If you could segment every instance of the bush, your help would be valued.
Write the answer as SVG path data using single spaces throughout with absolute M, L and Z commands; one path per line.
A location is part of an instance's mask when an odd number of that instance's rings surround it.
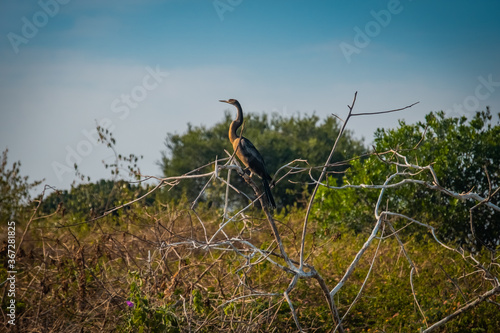
M 375 135 L 375 150 L 380 153 L 390 150 L 398 151 L 405 155 L 409 163 L 423 166 L 432 165 L 441 186 L 457 193 L 475 192 L 495 205 L 500 204 L 499 195 L 490 196 L 500 183 L 500 123 L 492 124 L 492 117 L 489 110 L 476 114 L 472 119 L 460 118 L 446 118 L 443 112 L 431 113 L 426 116 L 426 121 L 410 125 L 401 120 L 398 128 L 389 130 L 378 129 Z M 387 190 L 388 210 L 401 213 L 434 226 L 444 240 L 451 241 L 475 251 L 485 246 L 493 250 L 499 246 L 500 224 L 500 213 L 483 205 L 472 209 L 478 203 L 472 200 L 461 201 L 443 193 L 417 184 L 409 184 Z M 316 215 L 326 233 L 336 229 L 350 229 L 359 231 L 373 224 L 373 214 L 365 207 L 374 207 L 379 191 L 351 188 L 333 191 L 322 187 L 318 193 L 319 202 L 316 208 Z M 353 161 L 344 178 L 344 183 L 355 184 L 383 184 L 387 176 L 396 172 L 399 167 L 385 162 L 378 156 L 373 155 L 365 160 Z M 413 179 L 434 182 L 429 172 L 412 175 Z M 396 154 L 384 154 L 385 161 L 398 161 Z M 420 232 L 421 228 L 411 227 L 405 231 L 414 234 Z M 330 184 L 335 185 L 336 179 L 330 179 Z M 401 181 L 402 176 L 393 181 Z
M 8 148 L 2 154 L 0 161 L 0 221 L 12 220 L 19 220 L 22 209 L 30 200 L 30 193 L 29 191 L 41 183 L 41 181 L 35 181 L 30 183 L 28 180 L 29 176 L 21 176 L 20 172 L 21 162 L 18 161 L 13 163 L 11 169 L 9 169 L 7 160 Z

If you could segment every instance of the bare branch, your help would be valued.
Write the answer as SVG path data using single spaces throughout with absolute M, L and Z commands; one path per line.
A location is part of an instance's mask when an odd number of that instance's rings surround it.
M 377 115 L 389 113 L 397 112 L 405 110 L 412 107 L 417 104 L 419 104 L 419 102 L 415 102 L 415 103 L 409 105 L 398 109 L 396 109 L 384 111 L 373 112 L 357 113 L 352 114 L 351 116 L 362 116 Z
M 456 317 L 477 306 L 482 302 L 486 300 L 490 297 L 495 295 L 500 294 L 500 286 L 498 286 L 481 295 L 478 298 L 457 310 L 455 312 L 432 325 L 425 330 L 421 331 L 424 333 L 429 333 L 434 331 Z

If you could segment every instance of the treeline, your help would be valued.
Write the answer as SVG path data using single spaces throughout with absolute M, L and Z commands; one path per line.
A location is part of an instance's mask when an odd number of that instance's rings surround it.
M 403 152 L 411 163 L 422 165 L 432 164 L 440 185 L 458 193 L 466 193 L 472 190 L 498 206 L 500 195 L 490 192 L 500 184 L 500 127 L 489 110 L 477 113 L 471 120 L 464 117 L 447 118 L 443 112 L 431 113 L 425 117 L 425 122 L 410 124 L 400 121 L 398 129 L 377 129 L 373 146 L 376 152 L 384 152 L 390 149 Z M 245 136 L 251 138 L 266 160 L 271 174 L 285 164 L 297 159 L 306 160 L 298 165 L 309 170 L 290 175 L 273 189 L 279 210 L 291 211 L 294 207 L 303 209 L 313 185 L 312 178 L 317 179 L 339 130 L 339 122 L 335 117 L 329 117 L 321 121 L 316 115 L 299 115 L 290 117 L 249 114 L 244 127 Z M 418 220 L 430 221 L 448 241 L 455 241 L 457 245 L 479 250 L 484 246 L 493 249 L 499 245 L 500 225 L 500 214 L 484 206 L 476 207 L 474 201 L 462 201 L 413 184 L 388 190 L 392 197 L 390 207 Z M 203 166 L 197 173 L 214 171 L 213 161 L 227 156 L 225 152 L 233 153 L 227 135 L 232 115 L 227 111 L 224 120 L 209 128 L 189 126 L 184 134 L 168 133 L 165 142 L 166 148 L 159 164 L 165 177 L 184 175 Z M 96 217 L 108 210 L 144 195 L 150 187 L 119 181 L 102 180 L 95 183 L 83 184 L 66 191 L 54 192 L 43 201 L 42 212 L 49 213 L 62 204 L 64 209 L 82 217 Z M 314 212 L 323 234 L 335 233 L 339 230 L 353 230 L 358 232 L 372 224 L 372 212 L 364 208 L 376 202 L 376 192 L 347 189 L 335 192 L 321 187 Z M 376 155 L 365 157 L 368 148 L 348 131 L 341 140 L 330 164 L 328 183 L 338 185 L 346 184 L 382 184 L 389 171 L 397 167 L 384 162 Z M 193 201 L 206 185 L 207 178 L 185 179 L 173 187 L 167 186 L 145 198 L 140 204 L 150 205 L 156 201 L 176 203 Z M 214 181 L 197 201 L 202 205 L 217 210 L 224 206 L 225 185 Z M 249 204 L 246 197 L 233 193 L 230 197 L 233 209 Z M 231 181 L 237 188 L 251 192 L 238 174 L 233 172 Z M 409 227 L 406 232 L 419 233 L 418 229 Z M 426 174 L 421 180 L 433 181 Z M 275 180 L 283 176 L 284 172 L 275 175 Z

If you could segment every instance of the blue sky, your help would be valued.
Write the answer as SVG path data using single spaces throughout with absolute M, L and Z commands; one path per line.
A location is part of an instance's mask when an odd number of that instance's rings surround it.
M 112 161 L 112 152 L 94 143 L 96 121 L 113 129 L 119 153 L 145 156 L 139 165 L 143 174 L 162 175 L 157 165 L 167 132 L 184 133 L 188 124 L 209 126 L 222 119 L 227 106 L 219 103 L 219 99 L 237 98 L 247 112 L 293 114 L 314 112 L 323 118 L 333 113 L 344 116 L 355 91 L 358 91 L 357 112 L 377 111 L 401 107 L 420 100 L 417 106 L 402 113 L 353 119 L 348 127 L 369 144 L 376 127 L 396 127 L 398 119 L 414 122 L 423 120 L 428 111 L 445 110 L 450 115 L 471 115 L 489 105 L 495 113 L 500 112 L 500 1 L 437 1 L 423 0 L 381 1 L 215 0 L 117 1 L 45 0 L 26 2 L 7 0 L 0 3 L 0 149 L 9 148 L 9 161 L 22 161 L 22 173 L 59 188 L 68 188 L 75 176 L 69 169 L 77 161 L 82 172 L 95 180 L 109 176 L 101 161 Z

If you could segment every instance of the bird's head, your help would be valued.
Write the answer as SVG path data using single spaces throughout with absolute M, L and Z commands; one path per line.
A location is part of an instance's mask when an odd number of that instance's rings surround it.
M 234 105 L 238 103 L 239 102 L 235 99 L 231 99 L 227 100 L 220 100 L 218 101 Z

